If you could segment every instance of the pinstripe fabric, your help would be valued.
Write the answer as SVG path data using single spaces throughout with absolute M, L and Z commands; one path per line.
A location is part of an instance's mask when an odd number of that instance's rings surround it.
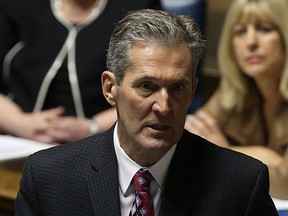
M 186 215 L 201 216 L 274 216 L 278 215 L 268 192 L 269 186 L 267 167 L 262 163 L 250 157 L 214 145 L 195 135 L 184 132 L 176 150 L 170 165 L 159 214 L 161 216 L 182 216 Z M 39 152 L 31 156 L 26 160 L 21 183 L 21 188 L 16 201 L 16 215 L 79 216 L 85 215 L 112 216 L 120 215 L 120 206 L 117 162 L 113 146 L 113 128 L 103 134 L 94 136 L 72 143 Z

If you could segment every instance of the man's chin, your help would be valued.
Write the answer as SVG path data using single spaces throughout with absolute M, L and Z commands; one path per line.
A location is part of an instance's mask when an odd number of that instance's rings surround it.
M 156 138 L 153 137 L 153 138 L 148 139 L 146 143 L 145 144 L 146 148 L 148 148 L 155 151 L 158 150 L 164 150 L 169 149 L 176 143 L 172 143 L 171 140 Z

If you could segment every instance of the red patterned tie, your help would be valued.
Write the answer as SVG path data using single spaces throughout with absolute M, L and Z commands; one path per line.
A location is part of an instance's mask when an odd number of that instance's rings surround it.
M 153 177 L 152 177 L 151 173 L 147 170 L 139 169 L 135 175 L 134 175 L 133 179 L 136 191 L 135 201 L 133 203 L 129 216 L 154 216 L 154 214 L 153 203 L 149 192 L 150 188 L 150 184 Z

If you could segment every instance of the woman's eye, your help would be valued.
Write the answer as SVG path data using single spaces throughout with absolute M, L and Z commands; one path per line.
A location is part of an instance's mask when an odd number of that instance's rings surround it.
M 275 26 L 272 24 L 268 22 L 261 22 L 257 24 L 256 27 L 258 30 L 259 31 L 263 32 L 264 33 L 268 33 L 277 29 L 276 26 Z
M 233 30 L 233 34 L 236 36 L 239 36 L 245 34 L 246 30 L 245 28 L 238 28 Z
M 271 27 L 267 27 L 263 26 L 262 27 L 258 27 L 258 29 L 260 32 L 267 33 L 271 32 L 273 29 Z

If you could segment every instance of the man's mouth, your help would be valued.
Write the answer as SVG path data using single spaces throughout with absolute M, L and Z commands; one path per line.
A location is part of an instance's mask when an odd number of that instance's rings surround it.
M 163 131 L 167 129 L 168 127 L 169 126 L 161 125 L 150 125 L 149 127 L 155 130 Z

